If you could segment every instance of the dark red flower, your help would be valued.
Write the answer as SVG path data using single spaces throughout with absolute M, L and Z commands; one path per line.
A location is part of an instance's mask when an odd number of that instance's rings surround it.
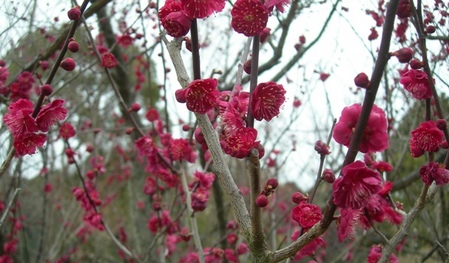
M 396 15 L 400 18 L 402 19 L 407 18 L 411 16 L 411 7 L 410 0 L 400 0 L 396 11 Z
M 167 32 L 167 34 L 173 37 L 180 37 L 184 36 L 189 32 L 191 24 L 191 20 L 181 11 L 176 11 L 178 12 L 172 12 L 165 17 L 162 21 L 162 25 Z
M 187 108 L 191 111 L 203 114 L 212 109 L 216 106 L 220 93 L 217 88 L 219 82 L 215 79 L 209 78 L 210 79 L 195 80 L 189 84 L 189 85 L 184 91 L 186 103 Z
M 429 81 L 426 73 L 420 70 L 411 69 L 404 73 L 401 77 L 400 82 L 404 87 L 404 89 L 408 91 L 414 98 L 419 100 L 428 99 L 432 97 L 432 92 L 430 88 Z
M 442 142 L 444 135 L 442 131 L 436 127 L 435 121 L 428 121 L 420 124 L 418 128 L 417 128 L 411 132 L 410 145 L 411 152 L 412 156 L 416 158 L 420 156 L 425 152 L 434 152 L 438 151 L 440 142 Z
M 242 127 L 223 137 L 221 141 L 221 145 L 225 153 L 237 158 L 242 158 L 247 157 L 249 153 L 253 148 L 257 148 L 260 143 L 256 141 L 257 135 L 257 130 L 253 128 L 247 127 Z
M 388 143 L 387 124 L 386 116 L 383 110 L 375 105 L 373 105 L 368 121 L 368 123 L 364 131 L 360 145 L 359 151 L 363 153 L 372 152 L 380 152 L 388 148 L 389 142 Z M 361 104 L 354 104 L 354 105 L 343 108 L 342 114 L 334 130 L 333 137 L 337 143 L 339 143 L 349 147 L 352 136 L 353 133 L 362 109 Z
M 194 150 L 190 144 L 188 139 L 184 139 L 180 138 L 182 139 L 172 139 L 169 146 L 168 151 L 170 156 L 173 161 L 186 161 L 192 163 L 196 162 L 195 161 L 197 156 Z
M 60 99 L 56 99 L 51 102 L 43 107 L 42 108 L 39 112 L 36 118 L 36 122 L 38 126 L 40 131 L 46 132 L 48 131 L 50 127 L 58 121 L 61 121 L 65 119 L 67 115 L 67 110 L 62 106 L 65 102 L 64 100 Z
M 21 134 L 17 136 L 14 136 L 14 142 L 13 144 L 16 151 L 15 150 L 15 155 L 18 156 L 23 156 L 28 154 L 31 155 L 35 153 L 37 147 L 42 147 L 46 141 L 47 137 L 46 134 L 28 133 L 24 133 L 26 134 Z
M 286 10 L 283 8 L 289 4 L 290 4 L 290 0 L 268 0 L 264 2 L 264 4 L 268 9 L 268 10 L 272 11 L 275 6 L 277 10 L 282 13 Z
M 300 202 L 299 204 L 292 209 L 292 219 L 296 221 L 301 227 L 306 229 L 311 227 L 321 220 L 322 218 L 321 208 L 313 204 L 309 204 L 305 202 Z
M 183 10 L 188 17 L 192 19 L 199 18 L 205 18 L 215 12 L 219 12 L 222 11 L 225 5 L 225 0 L 181 0 Z
M 266 83 L 260 83 L 255 89 L 252 95 L 251 100 L 251 111 L 255 119 L 260 121 L 263 119 L 269 121 L 274 117 L 278 115 L 281 107 L 285 100 L 285 94 L 286 92 L 282 85 L 278 84 L 274 82 L 268 82 Z
M 38 131 L 38 127 L 34 119 L 31 115 L 34 107 L 32 102 L 28 100 L 24 99 L 20 99 L 15 102 L 11 103 L 8 108 L 8 112 L 3 116 L 3 121 L 11 130 L 13 136 L 17 136 L 23 134 L 29 133 L 33 133 Z
M 347 209 L 341 209 L 340 212 L 340 217 L 338 218 L 337 229 L 337 233 L 339 242 L 342 242 L 349 237 L 352 237 L 355 233 L 355 227 L 360 215 L 360 210 L 356 210 L 349 208 L 345 208 Z
M 231 26 L 236 32 L 244 34 L 246 36 L 255 36 L 260 34 L 267 25 L 268 17 L 268 9 L 264 6 L 260 0 L 237 0 L 234 5 L 231 11 L 232 20 L 231 21 Z
M 333 185 L 333 201 L 336 206 L 343 208 L 347 208 L 358 209 L 364 206 L 369 199 L 369 197 L 379 192 L 382 188 L 382 180 L 380 174 L 376 171 L 369 168 L 361 161 L 357 161 L 346 166 L 342 170 L 342 176 L 335 181 Z
M 74 128 L 70 123 L 66 122 L 67 123 L 62 124 L 59 130 L 59 136 L 63 138 L 63 139 L 67 139 L 75 136 L 76 132 Z
M 433 181 L 435 180 L 436 184 L 439 185 L 444 185 L 448 183 L 449 181 L 449 172 L 445 167 L 445 165 L 437 163 L 438 162 L 429 162 L 429 164 L 425 165 L 422 166 L 420 170 L 420 175 L 422 180 L 426 185 L 430 186 Z
M 108 53 L 103 53 L 101 59 L 101 63 L 103 67 L 108 68 L 112 68 L 116 67 L 118 63 L 117 64 L 117 59 L 115 57 L 112 53 L 106 52 Z

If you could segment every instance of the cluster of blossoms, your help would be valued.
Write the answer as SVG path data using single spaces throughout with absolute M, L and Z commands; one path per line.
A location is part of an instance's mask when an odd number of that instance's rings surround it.
M 210 190 L 215 179 L 215 175 L 212 173 L 203 173 L 198 171 L 194 173 L 194 181 L 189 184 L 189 188 L 192 192 L 191 197 L 191 201 L 192 209 L 197 212 L 202 211 L 206 208 L 207 203 L 210 194 Z
M 41 108 L 35 119 L 33 116 L 34 108 L 34 104 L 30 101 L 26 99 L 19 99 L 9 105 L 7 113 L 3 117 L 3 121 L 11 130 L 14 140 L 14 145 L 16 152 L 16 156 L 22 156 L 35 153 L 37 147 L 42 147 L 46 141 L 47 137 L 46 134 L 52 125 L 65 119 L 67 115 L 67 111 L 63 106 L 65 101 L 60 99 L 56 99 Z
M 175 95 L 178 102 L 182 103 L 186 103 L 187 108 L 191 111 L 202 114 L 209 114 L 213 115 L 210 119 L 214 119 L 216 114 L 213 110 L 217 107 L 221 118 L 221 124 L 220 143 L 225 153 L 237 158 L 245 158 L 253 148 L 259 149 L 259 156 L 262 157 L 264 152 L 259 141 L 256 141 L 257 135 L 257 130 L 246 125 L 246 118 L 248 110 L 249 100 L 249 93 L 242 90 L 242 86 L 237 86 L 232 93 L 228 91 L 220 92 L 218 89 L 218 81 L 215 79 L 202 79 L 191 82 L 187 88 L 177 90 Z M 282 85 L 271 82 L 258 84 L 251 98 L 250 110 L 256 120 L 264 120 L 269 121 L 278 115 L 281 107 L 285 100 L 285 90 Z M 203 150 L 207 150 L 207 146 L 199 130 L 195 132 L 195 137 L 198 143 L 202 145 Z
M 225 0 L 211 0 L 207 1 L 189 0 L 167 0 L 164 5 L 159 9 L 158 16 L 161 23 L 168 35 L 175 37 L 183 37 L 189 32 L 192 19 L 202 19 L 207 17 L 214 13 L 221 12 L 225 6 Z M 269 15 L 275 7 L 279 12 L 284 12 L 284 7 L 289 4 L 290 0 L 269 0 L 264 2 L 260 0 L 237 0 L 234 4 L 231 13 L 232 18 L 231 25 L 234 30 L 247 36 L 255 36 L 261 34 L 266 27 Z

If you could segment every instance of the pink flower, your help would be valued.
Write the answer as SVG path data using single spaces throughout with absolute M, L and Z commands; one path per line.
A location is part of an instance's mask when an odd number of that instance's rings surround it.
M 43 107 L 42 108 L 39 112 L 36 118 L 36 122 L 38 126 L 41 131 L 46 132 L 48 131 L 50 127 L 58 121 L 61 121 L 65 119 L 67 115 L 67 111 L 64 107 L 63 109 L 63 103 L 64 105 L 65 101 L 61 99 L 56 99 L 51 102 Z
M 264 4 L 268 9 L 268 10 L 272 11 L 274 6 L 277 10 L 282 13 L 286 10 L 283 8 L 289 4 L 290 4 L 290 0 L 266 0 Z
M 173 37 L 180 37 L 184 36 L 189 32 L 191 25 L 191 21 L 182 11 L 178 11 L 176 12 L 172 12 L 165 17 L 162 21 L 162 25 L 167 32 L 167 34 Z
M 196 162 L 195 161 L 197 156 L 194 150 L 190 144 L 188 139 L 171 139 L 170 146 L 169 144 L 168 151 L 170 156 L 173 161 L 186 161 L 192 163 Z
M 375 105 L 373 105 L 368 121 L 367 125 L 363 133 L 362 139 L 360 144 L 359 151 L 363 153 L 372 152 L 380 152 L 388 148 L 387 119 L 384 111 Z M 349 147 L 353 133 L 362 109 L 361 104 L 354 104 L 354 105 L 343 108 L 342 114 L 334 130 L 333 137 L 337 143 L 339 143 Z
M 182 5 L 184 13 L 190 18 L 192 19 L 199 18 L 203 18 L 207 17 L 213 13 L 222 11 L 225 5 L 225 0 L 181 0 Z
M 178 93 L 179 96 L 177 96 L 178 101 L 181 102 L 185 99 L 187 108 L 191 111 L 203 114 L 212 109 L 216 106 L 220 93 L 217 88 L 219 82 L 215 79 L 209 78 L 210 79 L 199 80 L 195 80 L 189 84 L 187 88 Z
M 379 245 L 373 245 L 370 250 L 367 260 L 367 263 L 377 263 L 380 259 L 382 255 L 382 247 Z M 391 263 L 397 263 L 399 262 L 394 254 L 391 254 L 391 255 L 388 262 Z
M 307 229 L 311 227 L 321 220 L 322 219 L 322 215 L 321 210 L 317 205 L 305 203 L 306 202 L 302 202 L 295 206 L 292 210 L 292 219 L 296 221 L 302 228 Z
M 242 127 L 235 131 L 231 134 L 224 136 L 221 141 L 221 145 L 225 153 L 237 158 L 243 158 L 247 156 L 252 149 L 257 147 L 260 143 L 255 141 L 257 137 L 257 130 L 253 128 L 247 127 Z
M 448 183 L 449 181 L 449 171 L 446 169 L 444 164 L 440 164 L 436 162 L 429 162 L 429 164 L 425 165 L 422 166 L 420 170 L 420 175 L 422 180 L 426 185 L 430 186 L 433 181 L 435 180 L 436 184 L 439 185 L 444 185 Z
M 280 107 L 281 107 L 285 100 L 285 94 L 286 92 L 282 85 L 277 84 L 274 82 L 269 82 L 267 83 L 260 83 L 255 89 L 252 95 L 251 100 L 251 111 L 255 119 L 260 121 L 264 119 L 269 122 L 275 116 L 279 115 Z
M 118 63 L 116 58 L 115 57 L 112 53 L 106 52 L 108 53 L 103 53 L 101 57 L 101 65 L 106 68 L 112 68 L 116 67 Z
M 342 176 L 335 181 L 333 185 L 333 201 L 335 205 L 341 208 L 347 208 L 358 209 L 364 206 L 370 197 L 371 196 L 379 192 L 382 188 L 382 180 L 380 174 L 376 171 L 369 168 L 361 161 L 357 161 L 346 166 L 342 170 Z
M 338 221 L 337 233 L 339 242 L 343 242 L 346 238 L 351 237 L 355 234 L 355 226 L 359 218 L 360 212 L 360 210 L 355 210 L 350 208 L 340 209 L 340 217 Z
M 437 127 L 434 121 L 428 121 L 420 124 L 416 129 L 411 132 L 410 145 L 411 152 L 412 156 L 416 158 L 420 156 L 425 152 L 435 152 L 439 150 L 439 145 L 442 141 L 444 136 L 443 132 L 439 129 Z
M 25 133 L 15 136 L 14 137 L 14 142 L 13 144 L 16 151 L 15 155 L 18 156 L 23 156 L 28 154 L 30 155 L 35 153 L 37 147 L 42 147 L 46 141 L 47 137 L 46 134 L 29 133 Z
M 76 132 L 74 128 L 70 123 L 66 122 L 67 123 L 62 124 L 59 130 L 59 136 L 63 138 L 64 139 L 68 139 L 75 136 Z
M 432 92 L 430 88 L 428 77 L 426 73 L 420 70 L 411 69 L 404 73 L 401 77 L 400 82 L 404 87 L 404 89 L 408 91 L 414 98 L 419 100 L 428 99 L 432 97 Z
M 232 28 L 237 32 L 249 37 L 259 35 L 267 25 L 268 17 L 268 10 L 266 6 L 264 6 L 260 0 L 237 0 L 232 8 L 231 13 L 232 18 L 231 23 Z
M 8 112 L 3 116 L 3 121 L 11 130 L 13 136 L 17 136 L 21 134 L 29 133 L 33 133 L 38 131 L 38 127 L 34 119 L 31 115 L 34 107 L 32 102 L 28 100 L 24 99 L 20 99 L 15 102 L 11 103 L 8 108 Z

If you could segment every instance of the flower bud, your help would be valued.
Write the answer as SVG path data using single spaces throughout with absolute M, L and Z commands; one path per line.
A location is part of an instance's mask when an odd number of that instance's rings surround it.
M 297 204 L 298 204 L 304 201 L 308 200 L 308 197 L 303 194 L 299 192 L 296 192 L 292 194 L 292 201 Z
M 437 128 L 443 131 L 446 129 L 447 125 L 447 123 L 445 119 L 438 119 L 436 122 L 436 124 Z
M 422 61 L 416 59 L 412 59 L 409 64 L 411 65 L 409 66 L 413 69 L 419 69 L 423 67 L 424 65 Z
M 130 108 L 129 111 L 138 112 L 141 108 L 141 106 L 137 103 L 133 103 Z
M 245 71 L 245 73 L 250 74 L 251 74 L 251 67 L 252 59 L 249 59 L 249 60 L 245 62 L 243 66 L 243 70 Z
M 357 87 L 364 88 L 368 88 L 368 87 L 370 83 L 368 76 L 364 73 L 360 73 L 355 77 L 354 82 Z
M 73 71 L 76 65 L 74 59 L 70 58 L 67 58 L 63 60 L 62 61 L 60 65 L 60 67 L 67 71 Z
M 315 144 L 314 149 L 321 155 L 329 155 L 331 153 L 330 148 L 327 144 L 320 140 L 318 140 Z
M 45 96 L 49 96 L 53 91 L 52 87 L 50 86 L 52 85 L 46 84 L 42 86 L 41 89 L 41 94 L 43 94 Z
M 412 59 L 413 55 L 413 50 L 410 48 L 403 48 L 401 49 L 396 51 L 391 54 L 392 56 L 396 56 L 397 57 L 399 62 L 402 63 L 407 63 Z
M 427 34 L 431 34 L 435 32 L 436 30 L 435 26 L 431 25 L 430 25 L 426 27 L 425 31 Z
M 265 43 L 268 38 L 270 34 L 271 29 L 267 27 L 265 28 L 264 28 L 260 34 L 260 43 Z
M 278 184 L 278 183 L 277 179 L 274 178 L 270 178 L 270 180 L 269 178 L 266 184 L 266 187 L 271 189 L 273 190 L 277 188 Z
M 81 16 L 81 12 L 79 8 L 80 7 L 73 7 L 75 8 L 71 8 L 67 13 L 69 19 L 74 21 L 79 20 Z
M 322 180 L 324 180 L 326 182 L 331 184 L 332 183 L 335 181 L 335 176 L 334 172 L 330 169 L 325 169 L 323 172 L 322 177 L 321 175 Z
M 269 202 L 268 197 L 263 194 L 262 194 L 257 197 L 255 202 L 257 206 L 263 208 L 261 207 L 265 207 L 267 206 Z
M 70 41 L 68 45 L 68 49 L 73 53 L 75 53 L 79 51 L 79 45 L 76 41 L 72 40 L 73 41 Z

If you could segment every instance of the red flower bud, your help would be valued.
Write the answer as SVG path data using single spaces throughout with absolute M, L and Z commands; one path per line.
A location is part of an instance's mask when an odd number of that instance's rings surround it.
M 409 64 L 411 65 L 409 66 L 413 69 L 419 69 L 423 67 L 424 65 L 422 61 L 416 59 L 412 59 Z
M 270 34 L 271 29 L 267 27 L 265 28 L 264 28 L 260 34 L 260 43 L 265 43 L 268 38 Z
M 410 48 L 403 48 L 401 49 L 396 51 L 391 54 L 392 56 L 396 56 L 397 57 L 399 62 L 402 63 L 407 63 L 412 59 L 413 55 L 413 50 Z
M 75 53 L 79 51 L 79 45 L 76 41 L 72 40 L 73 41 L 70 41 L 68 45 L 68 49 L 73 53 Z
M 68 16 L 70 20 L 71 20 L 75 21 L 80 19 L 81 15 L 81 11 L 80 11 L 79 7 L 73 7 L 75 8 L 71 8 L 67 13 Z
M 51 94 L 53 90 L 51 86 L 52 85 L 46 84 L 42 86 L 41 89 L 41 94 L 44 94 L 42 95 L 47 96 Z
M 263 194 L 259 195 L 256 199 L 256 201 L 255 201 L 257 206 L 263 208 L 261 207 L 265 207 L 267 206 L 269 202 L 268 197 Z
M 273 178 L 269 178 L 266 184 L 267 189 L 269 186 L 270 188 L 271 189 L 276 189 L 278 185 L 278 183 L 277 179 Z
M 141 108 L 141 106 L 137 103 L 133 103 L 130 108 L 129 111 L 138 112 Z
M 333 183 L 335 180 L 335 176 L 334 172 L 330 169 L 326 169 L 323 171 L 322 178 L 323 180 L 328 183 Z
M 446 129 L 447 125 L 447 123 L 445 119 L 439 119 L 436 121 L 436 125 L 438 129 L 442 130 L 442 131 Z
M 74 59 L 70 58 L 67 58 L 65 59 L 61 62 L 60 67 L 67 71 L 73 71 L 73 69 L 74 69 L 76 65 Z
M 308 197 L 303 194 L 299 192 L 296 192 L 292 194 L 292 201 L 297 204 L 298 204 L 304 201 L 308 200 Z
M 425 31 L 427 34 L 431 34 L 435 32 L 436 30 L 435 26 L 431 25 L 430 25 L 426 27 Z
M 315 144 L 314 149 L 321 155 L 329 155 L 331 153 L 330 148 L 327 144 L 320 140 L 318 140 Z
M 360 73 L 355 77 L 354 82 L 357 87 L 364 88 L 368 88 L 368 87 L 370 83 L 368 76 L 364 73 Z
M 243 66 L 243 70 L 248 74 L 251 74 L 251 67 L 252 59 L 249 59 L 249 60 L 245 62 Z

